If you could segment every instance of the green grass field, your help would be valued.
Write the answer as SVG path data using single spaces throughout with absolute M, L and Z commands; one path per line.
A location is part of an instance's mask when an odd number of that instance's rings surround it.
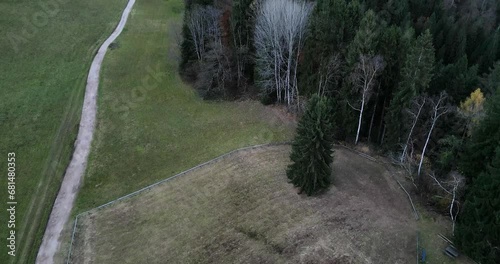
M 311 197 L 297 195 L 297 191 L 288 181 L 285 173 L 289 158 L 290 146 L 269 146 L 236 152 L 216 162 L 191 171 L 182 176 L 156 186 L 149 190 L 101 209 L 93 210 L 79 217 L 77 232 L 71 263 L 183 263 L 273 263 L 415 263 L 416 223 L 405 195 L 382 165 L 369 161 L 353 152 L 342 148 L 336 149 L 333 167 L 334 185 L 324 194 Z
M 293 125 L 282 121 L 271 108 L 265 107 L 254 101 L 230 102 L 217 102 L 203 101 L 190 86 L 182 82 L 177 72 L 178 63 L 177 58 L 178 50 L 176 33 L 180 33 L 183 10 L 183 0 L 143 0 L 137 1 L 124 31 L 116 42 L 117 48 L 110 51 L 104 60 L 98 106 L 98 123 L 86 175 L 76 203 L 75 214 L 90 209 L 157 181 L 163 179 L 227 152 L 240 147 L 270 142 L 290 140 L 293 133 Z
M 36 1 L 19 0 L 0 2 L 0 97 L 0 167 L 3 173 L 0 179 L 1 215 L 0 236 L 2 241 L 6 241 L 7 233 L 5 208 L 7 189 L 6 164 L 8 152 L 15 152 L 17 160 L 16 197 L 17 201 L 16 216 L 17 253 L 15 258 L 7 255 L 6 245 L 0 245 L 0 263 L 33 263 L 36 255 L 50 210 L 72 150 L 73 141 L 76 136 L 87 72 L 93 55 L 97 48 L 118 22 L 125 0 L 89 0 L 57 1 L 58 5 L 41 6 L 40 3 L 52 3 L 56 1 Z
M 276 109 L 265 107 L 254 101 L 230 102 L 210 102 L 201 100 L 190 86 L 181 81 L 177 72 L 178 44 L 183 8 L 183 0 L 138 0 L 124 31 L 106 57 L 103 66 L 98 105 L 98 122 L 87 171 L 72 215 L 90 209 L 239 147 L 271 142 L 286 141 L 292 138 L 294 125 L 286 120 Z M 95 51 L 116 25 L 127 0 L 76 0 L 72 1 L 60 0 L 58 6 L 40 7 L 37 1 L 20 0 L 0 3 L 0 89 L 2 99 L 0 104 L 0 168 L 6 169 L 7 152 L 16 152 L 17 254 L 15 258 L 8 256 L 5 245 L 0 245 L 0 263 L 33 263 L 51 207 L 70 156 L 77 131 L 87 72 Z M 283 151 L 266 157 L 260 161 L 271 166 L 256 170 L 266 176 L 266 170 L 277 172 L 287 160 Z M 256 168 L 250 156 L 246 167 L 227 167 L 220 177 L 230 177 L 233 169 L 241 175 Z M 271 261 L 284 259 L 260 244 L 255 249 L 268 253 Z M 311 248 L 314 254 L 328 254 L 330 248 L 315 244 Z M 120 229 L 100 231 L 105 239 L 119 236 Z M 245 196 L 238 192 L 228 203 L 246 203 Z M 150 233 L 155 231 L 147 221 L 139 226 L 130 225 Z M 118 251 L 110 250 L 105 255 L 93 250 L 90 254 L 98 254 L 105 258 L 128 250 Z M 440 230 L 435 223 L 425 222 L 434 233 Z M 7 226 L 2 224 L 0 228 L 1 238 L 6 238 Z M 7 189 L 0 191 L 1 203 L 5 205 Z M 263 237 L 252 231 L 242 233 L 258 239 Z M 65 256 L 67 243 L 59 254 L 58 262 Z M 362 228 L 362 222 L 353 221 L 353 228 Z M 368 239 L 353 247 L 365 248 Z M 0 177 L 0 186 L 6 186 L 6 177 Z M 276 247 L 271 243 L 271 250 L 281 249 L 281 243 Z M 162 220 L 165 213 L 150 219 Z M 111 218 L 115 215 L 101 215 L 100 219 Z M 6 219 L 2 212 L 0 222 L 5 223 Z M 24 19 L 37 26 L 25 25 Z M 161 201 L 153 209 L 161 208 Z M 263 219 L 256 216 L 255 223 Z M 167 199 L 181 199 L 174 197 L 163 197 Z

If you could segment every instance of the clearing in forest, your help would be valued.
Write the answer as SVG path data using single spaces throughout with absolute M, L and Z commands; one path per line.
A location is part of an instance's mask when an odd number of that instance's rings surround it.
M 239 151 L 211 164 L 204 166 L 133 197 L 83 215 L 79 218 L 73 254 L 72 263 L 199 263 L 301 263 L 411 263 L 415 261 L 416 239 L 416 226 L 411 207 L 404 194 L 384 166 L 366 159 L 348 150 L 336 149 L 333 167 L 334 185 L 326 192 L 318 196 L 309 197 L 297 194 L 292 185 L 288 183 L 285 172 L 289 159 L 290 146 L 284 145 L 260 147 L 255 149 Z

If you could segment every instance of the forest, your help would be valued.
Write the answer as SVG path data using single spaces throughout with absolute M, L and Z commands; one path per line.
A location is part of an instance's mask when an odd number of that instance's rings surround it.
M 453 239 L 463 252 L 480 263 L 500 263 L 500 2 L 492 0 L 316 0 L 187 0 L 182 33 L 180 73 L 186 81 L 191 83 L 204 99 L 231 100 L 246 98 L 258 98 L 264 104 L 280 104 L 299 116 L 304 112 L 309 98 L 318 95 L 332 102 L 333 138 L 338 141 L 368 144 L 375 147 L 407 170 L 422 196 L 437 210 L 450 217 L 453 223 Z

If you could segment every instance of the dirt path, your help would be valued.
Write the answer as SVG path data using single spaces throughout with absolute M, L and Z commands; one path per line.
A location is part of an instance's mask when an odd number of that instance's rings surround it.
M 118 25 L 115 30 L 111 35 L 102 45 L 98 51 L 92 63 L 88 76 L 82 113 L 78 135 L 75 144 L 75 149 L 71 160 L 66 172 L 57 197 L 54 204 L 37 257 L 36 263 L 41 264 L 52 264 L 54 261 L 54 256 L 57 251 L 60 244 L 59 239 L 64 226 L 70 215 L 74 201 L 87 165 L 87 159 L 90 151 L 95 125 L 97 106 L 97 94 L 99 83 L 99 75 L 102 63 L 108 47 L 121 33 L 127 21 L 130 12 L 135 4 L 135 0 L 129 0 Z

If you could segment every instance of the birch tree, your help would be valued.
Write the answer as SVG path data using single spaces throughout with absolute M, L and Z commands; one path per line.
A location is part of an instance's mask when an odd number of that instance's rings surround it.
M 400 157 L 400 161 L 402 164 L 407 156 L 407 154 L 408 146 L 410 142 L 414 130 L 422 112 L 427 100 L 425 96 L 420 96 L 413 99 L 411 108 L 407 110 L 407 114 L 409 115 L 411 122 L 412 122 L 411 127 L 405 142 L 403 145 L 403 149 L 401 154 Z
M 318 95 L 323 96 L 327 91 L 329 85 L 336 80 L 340 79 L 342 71 L 342 61 L 339 54 L 337 53 L 322 61 L 320 66 L 318 70 Z
M 208 45 L 216 46 L 218 47 L 222 45 L 221 38 L 221 30 L 219 22 L 220 21 L 221 11 L 211 6 L 203 6 L 195 5 L 187 15 L 187 26 L 190 32 L 193 43 L 198 60 L 202 61 L 207 51 Z
M 300 52 L 304 44 L 308 19 L 313 8 L 313 4 L 302 1 L 290 0 L 264 0 L 260 5 L 257 11 L 254 39 L 256 51 L 256 61 L 257 71 L 260 77 L 259 84 L 267 93 L 276 92 L 277 96 L 278 102 L 284 102 L 290 107 L 298 97 L 297 74 L 298 61 Z
M 358 121 L 358 125 L 356 135 L 355 144 L 357 144 L 359 140 L 359 136 L 366 104 L 367 104 L 373 92 L 373 88 L 376 82 L 376 77 L 380 74 L 384 67 L 383 57 L 379 56 L 374 56 L 360 55 L 358 63 L 357 63 L 354 71 L 349 78 L 353 85 L 354 90 L 361 95 L 359 102 L 359 109 L 351 105 L 352 108 L 359 112 Z
M 456 173 L 451 173 L 452 180 L 448 182 L 443 183 L 436 178 L 435 174 L 431 173 L 429 175 L 437 184 L 444 192 L 451 196 L 450 200 L 449 212 L 450 218 L 452 222 L 452 233 L 454 236 L 456 222 L 459 211 L 460 211 L 458 199 L 458 192 L 463 188 L 464 182 L 463 177 L 462 177 Z
M 194 6 L 191 11 L 187 14 L 187 18 L 186 23 L 188 28 L 191 35 L 191 39 L 193 43 L 198 60 L 198 61 L 202 61 L 205 50 L 205 41 L 206 25 L 205 12 L 205 8 L 200 6 Z
M 228 49 L 223 45 L 222 38 L 222 32 L 221 19 L 222 11 L 210 5 L 206 6 L 195 5 L 187 15 L 187 24 L 194 45 L 198 60 L 199 70 L 195 86 L 205 98 L 217 96 L 225 96 L 226 92 L 226 84 L 231 81 L 233 77 L 232 73 L 231 62 Z
M 452 108 L 445 103 L 448 97 L 445 91 L 440 93 L 439 97 L 433 99 L 431 98 L 428 100 L 432 106 L 432 111 L 429 130 L 427 136 L 422 152 L 418 169 L 418 175 L 420 175 L 423 162 L 425 155 L 426 150 L 433 131 L 440 117 L 452 111 Z
M 416 96 L 425 92 L 433 76 L 434 54 L 434 50 L 432 42 L 432 36 L 429 30 L 420 35 L 417 39 L 411 46 L 405 59 L 404 66 L 401 70 L 401 80 L 398 86 L 393 93 L 387 115 L 385 115 L 387 127 L 387 142 L 393 147 L 399 147 L 406 133 L 401 127 L 401 124 L 404 123 L 404 109 L 408 108 L 412 99 Z

